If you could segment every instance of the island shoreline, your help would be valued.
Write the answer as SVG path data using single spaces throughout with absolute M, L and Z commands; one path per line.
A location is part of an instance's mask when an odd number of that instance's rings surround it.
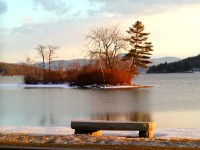
M 151 88 L 155 86 L 143 85 L 134 84 L 128 85 L 93 85 L 77 86 L 70 86 L 70 84 L 69 83 L 61 84 L 28 84 L 22 83 L 18 83 L 16 84 L 0 84 L 0 87 L 13 87 L 30 88 L 59 88 L 76 89 L 126 89 L 143 88 Z

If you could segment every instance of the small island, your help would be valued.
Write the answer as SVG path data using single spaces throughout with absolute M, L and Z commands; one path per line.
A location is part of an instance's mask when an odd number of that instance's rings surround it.
M 42 59 L 42 63 L 33 63 L 33 61 L 30 57 L 26 56 L 26 63 L 23 64 L 21 73 L 24 77 L 24 83 L 28 85 L 55 84 L 65 84 L 70 87 L 87 88 L 128 88 L 143 87 L 138 85 L 132 84 L 132 80 L 135 76 L 139 74 L 138 67 L 147 68 L 151 61 L 149 61 L 153 46 L 151 42 L 147 42 L 148 37 L 147 36 L 151 33 L 145 33 L 144 30 L 145 29 L 143 23 L 140 21 L 136 21 L 129 29 L 127 32 L 129 35 L 128 39 L 123 37 L 125 37 L 121 32 L 119 25 L 110 25 L 97 27 L 91 30 L 86 37 L 87 43 L 85 52 L 87 57 L 89 57 L 88 61 L 82 62 L 75 60 L 65 66 L 60 61 L 57 66 L 52 66 L 52 63 L 56 57 L 56 51 L 58 48 L 57 46 L 47 45 L 38 45 L 35 49 L 37 53 L 37 57 Z

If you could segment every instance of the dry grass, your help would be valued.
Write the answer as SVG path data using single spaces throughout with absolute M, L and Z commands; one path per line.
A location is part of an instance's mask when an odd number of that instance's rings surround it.
M 131 72 L 125 70 L 109 69 L 99 69 L 92 65 L 88 65 L 90 66 L 85 66 L 78 69 L 70 69 L 65 71 L 61 70 L 48 71 L 46 70 L 44 75 L 42 70 L 36 73 L 30 73 L 24 76 L 24 82 L 27 84 L 47 83 L 57 84 L 61 83 L 65 83 L 67 82 L 77 86 L 94 85 L 130 85 L 133 77 L 133 73 L 129 73 Z
M 80 71 L 77 77 L 77 79 L 74 83 L 79 86 L 86 85 L 91 85 L 95 84 L 100 85 L 127 85 L 131 84 L 132 74 L 129 72 L 121 70 L 101 69 L 94 69 L 86 70 L 82 69 L 84 70 Z

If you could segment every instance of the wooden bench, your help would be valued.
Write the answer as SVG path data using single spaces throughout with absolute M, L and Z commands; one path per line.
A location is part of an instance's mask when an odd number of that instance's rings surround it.
M 109 121 L 96 121 L 90 120 L 92 121 L 71 121 L 71 128 L 74 129 L 75 129 L 75 134 L 84 134 L 97 135 L 101 135 L 101 131 L 99 130 L 116 130 L 139 131 L 139 137 L 145 137 L 152 138 L 154 135 L 153 131 L 155 130 L 156 124 L 155 122 L 127 122 Z

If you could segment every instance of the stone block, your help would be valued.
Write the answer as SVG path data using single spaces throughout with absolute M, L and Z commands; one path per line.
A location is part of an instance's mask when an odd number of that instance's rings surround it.
M 75 134 L 84 134 L 97 135 L 101 135 L 101 132 L 98 130 L 114 130 L 135 131 L 139 131 L 139 137 L 146 137 L 151 138 L 154 136 L 153 131 L 154 131 L 156 127 L 156 123 L 154 122 L 127 122 L 109 121 L 105 121 L 99 120 L 101 121 L 90 120 L 92 121 L 71 121 L 71 128 L 74 129 L 75 129 Z

